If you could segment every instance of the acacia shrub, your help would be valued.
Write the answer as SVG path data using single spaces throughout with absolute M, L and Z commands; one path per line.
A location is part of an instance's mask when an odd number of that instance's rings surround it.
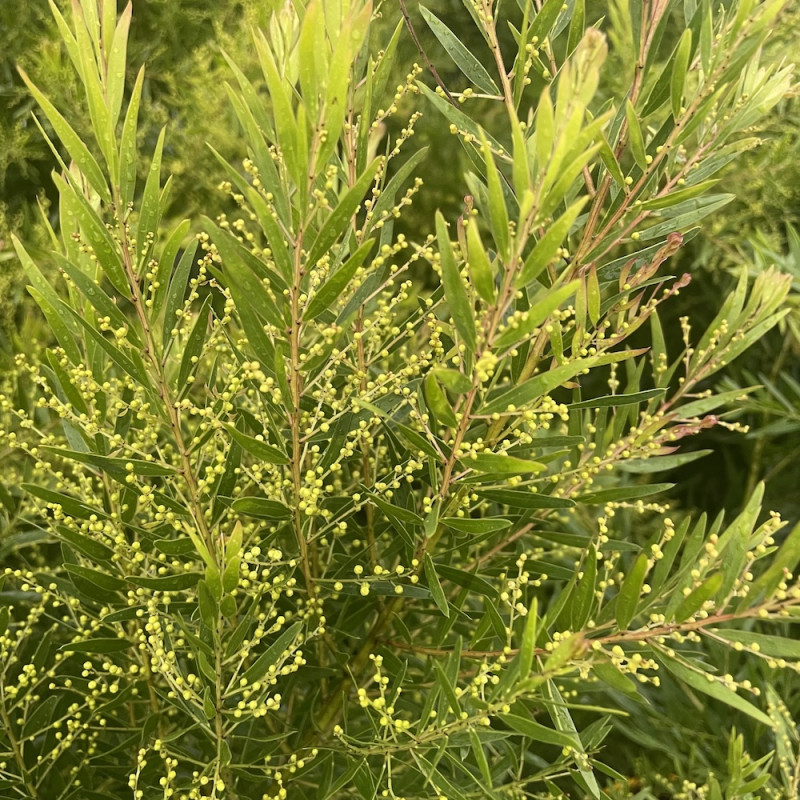
M 127 94 L 125 62 L 130 9 L 80 0 L 68 21 L 54 8 L 65 49 L 83 85 L 94 140 L 84 142 L 38 87 L 22 75 L 58 137 L 60 221 L 46 256 L 13 244 L 55 342 L 33 358 L 20 357 L 0 401 L 7 461 L 3 485 L 5 574 L 0 611 L 0 781 L 10 797 L 343 797 L 624 796 L 637 765 L 620 744 L 627 728 L 648 754 L 671 741 L 677 793 L 687 797 L 785 796 L 795 780 L 796 736 L 777 692 L 747 677 L 750 663 L 794 671 L 799 653 L 787 630 L 800 598 L 795 579 L 800 527 L 783 537 L 780 517 L 761 514 L 761 486 L 734 520 L 709 519 L 669 507 L 669 486 L 646 477 L 703 455 L 681 451 L 682 439 L 722 422 L 717 412 L 743 395 L 709 392 L 708 380 L 782 319 L 790 279 L 772 270 L 741 279 L 704 333 L 682 320 L 683 347 L 668 352 L 658 312 L 691 282 L 668 274 L 670 259 L 725 197 L 713 194 L 714 174 L 746 147 L 751 130 L 791 86 L 791 68 L 760 68 L 759 49 L 786 2 L 682 3 L 687 22 L 667 61 L 657 60 L 670 2 L 617 4 L 616 26 L 635 44 L 638 68 L 619 97 L 597 94 L 608 46 L 602 30 L 585 24 L 582 3 L 521 3 L 511 53 L 498 40 L 508 14 L 488 0 L 464 3 L 486 46 L 474 55 L 428 10 L 426 24 L 472 85 L 460 92 L 429 82 L 417 63 L 395 88 L 388 84 L 404 20 L 384 42 L 373 41 L 374 10 L 369 0 L 285 6 L 252 41 L 262 74 L 251 78 L 231 59 L 230 99 L 250 151 L 240 170 L 215 153 L 231 204 L 197 220 L 161 225 L 171 183 L 160 174 L 166 130 L 153 152 L 146 182 L 137 181 L 137 123 L 143 71 Z M 394 223 L 422 189 L 425 150 L 413 148 L 414 126 L 423 107 L 439 113 L 472 164 L 460 218 L 433 217 L 433 234 L 416 241 L 394 232 Z M 692 745 L 664 716 L 690 700 L 701 710 L 698 739 L 721 719 L 731 735 L 723 776 L 697 775 Z M 396 139 L 383 142 L 381 123 L 406 99 L 417 107 Z M 503 126 L 487 132 L 470 109 L 475 96 L 502 109 Z M 413 264 L 433 273 L 435 289 L 420 292 L 407 277 Z M 638 776 L 652 794 L 664 781 L 655 773 Z M 55 286 L 42 275 L 47 262 L 64 278 Z

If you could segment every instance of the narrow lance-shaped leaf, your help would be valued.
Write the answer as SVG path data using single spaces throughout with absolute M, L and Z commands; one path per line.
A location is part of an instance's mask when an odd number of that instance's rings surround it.
M 429 554 L 426 553 L 424 559 L 424 566 L 425 574 L 432 597 L 437 606 L 444 616 L 449 618 L 449 608 L 447 600 L 436 572 L 436 568 Z
M 106 352 L 114 363 L 135 380 L 141 386 L 150 387 L 149 377 L 140 356 L 132 351 L 130 356 L 126 354 L 107 339 L 96 329 L 66 304 L 62 303 L 62 307 L 68 311 L 100 348 Z
M 126 67 L 127 46 L 132 9 L 132 3 L 129 2 L 122 13 L 114 31 L 108 59 L 106 84 L 109 110 L 111 115 L 111 124 L 114 128 L 119 118 L 123 98 Z M 105 7 L 115 10 L 116 3 L 105 2 Z
M 618 627 L 621 632 L 627 630 L 635 614 L 641 595 L 645 577 L 649 568 L 649 562 L 646 554 L 641 553 L 637 558 L 633 566 L 623 582 L 616 600 L 616 618 Z
M 555 388 L 590 366 L 594 363 L 594 357 L 579 359 L 544 372 L 505 392 L 488 403 L 479 412 L 486 415 L 502 412 L 506 412 L 509 406 L 521 407 L 543 396 Z
M 166 298 L 172 272 L 178 252 L 190 229 L 190 220 L 186 219 L 177 224 L 164 245 L 158 260 L 158 266 L 154 283 L 158 284 L 151 294 L 152 304 L 150 308 L 151 319 L 158 319 Z
M 457 331 L 470 352 L 474 352 L 477 345 L 477 339 L 473 311 L 457 267 L 445 220 L 441 213 L 436 211 L 436 230 L 441 258 L 442 278 L 445 293 Z
M 632 153 L 637 166 L 644 171 L 647 167 L 646 153 L 643 135 L 639 122 L 635 108 L 628 98 L 625 102 L 625 110 L 629 139 Z
M 273 446 L 261 440 L 246 435 L 230 424 L 225 424 L 225 428 L 234 440 L 245 450 L 255 456 L 263 462 L 277 464 L 288 464 L 289 460 L 285 453 Z
M 442 390 L 437 381 L 435 375 L 431 374 L 426 377 L 423 385 L 425 398 L 428 408 L 441 425 L 445 425 L 452 428 L 456 428 L 458 424 L 457 420 L 445 394 Z
M 538 607 L 537 598 L 534 597 L 525 619 L 525 623 L 519 657 L 519 663 L 520 667 L 519 674 L 520 680 L 527 678 L 531 671 L 533 663 L 537 635 L 538 615 Z
M 671 672 L 680 680 L 696 690 L 722 702 L 727 705 L 744 713 L 761 723 L 771 728 L 773 725 L 772 721 L 766 714 L 742 697 L 738 695 L 734 689 L 728 687 L 712 676 L 695 670 L 676 659 L 661 653 L 659 658 L 667 669 Z
M 130 321 L 108 295 L 103 291 L 98 282 L 93 280 L 84 272 L 58 253 L 52 253 L 53 257 L 65 276 L 75 285 L 101 317 L 108 317 L 113 325 L 118 329 L 128 329 L 127 338 L 136 346 L 142 346 L 141 338 L 135 328 Z
M 501 182 L 502 178 L 494 160 L 493 154 L 484 133 L 481 132 L 482 151 L 485 159 L 488 185 L 489 213 L 492 233 L 499 252 L 507 263 L 510 256 L 509 218 Z
M 670 87 L 673 116 L 677 121 L 681 114 L 684 87 L 688 71 L 692 45 L 692 30 L 687 28 L 682 35 L 677 48 L 673 66 Z
M 143 65 L 138 72 L 127 108 L 120 141 L 120 152 L 118 164 L 118 180 L 122 209 L 125 210 L 133 200 L 135 191 L 137 158 L 137 147 L 136 143 L 138 123 L 138 117 L 145 70 Z
M 376 158 L 341 199 L 336 207 L 323 224 L 309 251 L 307 263 L 312 266 L 328 251 L 335 242 L 346 234 L 352 218 L 357 211 L 382 162 L 382 158 Z
M 491 265 L 488 254 L 483 246 L 476 221 L 470 218 L 466 224 L 470 274 L 472 282 L 479 295 L 488 303 L 492 304 L 495 300 L 495 283 Z
M 72 159 L 87 179 L 90 184 L 105 202 L 111 202 L 111 197 L 105 176 L 98 163 L 80 138 L 66 120 L 41 91 L 35 86 L 22 68 L 18 68 L 20 75 L 50 122 L 57 135 Z
M 704 603 L 712 599 L 720 589 L 722 585 L 724 577 L 722 572 L 717 572 L 704 581 L 681 601 L 674 614 L 674 620 L 679 623 L 683 622 L 688 619 L 701 609 Z
M 562 748 L 566 747 L 575 748 L 577 743 L 577 736 L 547 727 L 536 721 L 516 714 L 500 714 L 499 718 L 513 730 L 535 741 L 557 746 Z
M 537 243 L 525 261 L 523 266 L 515 283 L 518 287 L 528 285 L 542 272 L 555 257 L 568 235 L 574 223 L 587 201 L 588 197 L 581 197 L 570 205 L 567 209 L 559 218 L 549 225 L 547 231 Z
M 130 286 L 123 266 L 121 254 L 117 245 L 98 214 L 81 192 L 54 173 L 53 179 L 60 193 L 68 194 L 73 202 L 73 206 L 83 233 L 88 244 L 93 248 L 97 263 L 114 287 L 126 299 L 130 299 Z
M 152 247 L 160 215 L 159 204 L 161 162 L 166 129 L 162 127 L 155 149 L 142 198 L 136 238 L 138 259 L 141 263 L 146 259 Z
M 495 344 L 497 348 L 504 348 L 527 337 L 539 326 L 549 318 L 551 314 L 576 293 L 580 285 L 580 281 L 576 280 L 558 288 L 550 287 L 544 294 L 544 298 L 523 313 L 521 319 L 514 320 L 496 340 Z
M 548 711 L 558 730 L 574 737 L 576 741 L 572 746 L 578 752 L 585 755 L 583 744 L 578 735 L 577 729 L 561 694 L 553 681 L 549 679 L 543 686 L 545 697 L 549 700 Z M 600 789 L 591 767 L 578 765 L 578 769 L 587 786 L 592 797 L 596 800 L 600 800 L 601 796 Z
M 164 349 L 172 338 L 172 332 L 177 320 L 177 312 L 182 308 L 191 270 L 198 245 L 195 239 L 183 253 L 170 282 L 166 296 L 165 310 L 162 326 L 162 341 Z
M 538 473 L 546 470 L 546 465 L 541 463 L 508 455 L 489 453 L 480 453 L 463 459 L 463 464 L 479 472 L 505 474 L 509 475 Z
M 200 356 L 206 338 L 209 321 L 208 317 L 211 304 L 211 294 L 208 294 L 201 307 L 194 325 L 185 343 L 178 374 L 177 385 L 179 392 L 183 391 L 190 376 L 194 375 L 197 369 L 197 362 Z
M 84 90 L 95 139 L 106 160 L 111 174 L 115 174 L 117 154 L 115 148 L 114 132 L 109 111 L 101 84 L 98 68 L 99 56 L 96 60 L 93 50 L 99 51 L 99 23 L 96 17 L 96 5 L 84 3 L 82 13 L 77 3 L 73 0 L 73 16 L 74 28 L 78 45 L 77 52 L 81 62 L 80 75 Z
M 254 42 L 272 103 L 278 142 L 290 174 L 299 186 L 305 183 L 305 175 L 300 174 L 300 157 L 297 151 L 297 142 L 298 136 L 297 125 L 290 97 L 286 85 L 277 66 L 271 49 L 264 35 L 254 35 Z
M 424 6 L 420 5 L 419 10 L 431 30 L 457 66 L 473 85 L 486 94 L 499 95 L 500 90 L 477 58 L 443 22 Z
M 304 320 L 309 321 L 314 319 L 326 310 L 332 307 L 351 282 L 355 274 L 362 265 L 374 243 L 375 239 L 370 239 L 365 242 L 353 253 L 348 257 L 344 264 L 325 280 L 321 286 L 315 291 L 303 314 Z

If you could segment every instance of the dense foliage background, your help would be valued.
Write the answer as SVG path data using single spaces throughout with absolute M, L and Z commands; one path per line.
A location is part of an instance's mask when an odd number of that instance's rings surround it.
M 659 310 L 668 351 L 682 348 L 682 318 L 690 316 L 694 331 L 705 332 L 744 268 L 752 280 L 773 281 L 772 266 L 792 276 L 787 300 L 789 315 L 702 387 L 738 395 L 738 388 L 757 387 L 719 416 L 729 424 L 702 431 L 686 443 L 684 451 L 712 449 L 706 457 L 659 475 L 657 480 L 676 484 L 670 495 L 674 514 L 745 519 L 754 526 L 769 519 L 769 509 L 779 512 L 791 530 L 800 519 L 797 461 L 800 451 L 800 103 L 792 88 L 757 126 L 755 145 L 721 172 L 715 191 L 736 195 L 728 205 L 702 221 L 702 231 L 688 240 L 669 264 L 670 275 L 691 274 L 692 284 Z M 672 682 L 635 691 L 611 677 L 589 689 L 575 679 L 575 722 L 588 741 L 603 740 L 608 798 L 621 799 L 760 797 L 746 785 L 768 771 L 775 798 L 796 788 L 798 772 L 796 720 L 800 714 L 800 684 L 793 669 L 782 671 L 760 659 L 747 660 L 711 644 L 709 655 L 741 685 L 770 685 L 768 711 L 784 720 L 777 740 L 747 716 L 739 716 L 729 737 L 731 708 Z M 134 3 L 128 55 L 128 87 L 134 82 L 140 63 L 147 62 L 136 144 L 144 154 L 155 151 L 162 127 L 168 127 L 161 172 L 175 176 L 167 204 L 161 210 L 160 231 L 173 231 L 184 217 L 215 216 L 227 201 L 220 184 L 231 177 L 206 146 L 209 141 L 224 161 L 239 166 L 249 153 L 223 82 L 235 83 L 223 51 L 251 78 L 259 69 L 250 34 L 252 27 L 274 30 L 283 3 L 253 0 L 231 3 L 162 1 Z M 46 249 L 59 222 L 58 195 L 49 173 L 59 167 L 31 116 L 37 104 L 15 68 L 19 64 L 86 139 L 92 135 L 79 80 L 67 56 L 48 5 L 42 0 L 8 0 L 0 5 L 0 97 L 0 343 L 5 382 L 4 409 L 33 403 L 36 377 L 16 368 L 15 354 L 32 354 L 53 342 L 52 333 L 25 290 L 28 282 L 10 240 L 14 234 L 34 257 Z M 435 211 L 454 221 L 464 209 L 463 182 L 451 179 L 471 165 L 468 150 L 457 146 L 441 116 L 411 93 L 404 93 L 397 113 L 381 123 L 379 148 L 403 135 L 411 115 L 423 111 L 415 126 L 414 147 L 430 147 L 424 163 L 424 188 L 397 221 L 393 232 L 417 243 L 435 234 Z M 598 24 L 609 36 L 609 53 L 597 96 L 616 97 L 630 82 L 635 57 L 629 51 L 622 9 L 628 2 L 585 2 L 585 25 Z M 13 566 L 56 563 L 64 551 L 22 523 L 16 497 L 3 488 L 0 560 Z M 467 84 L 415 2 L 406 2 L 409 21 L 444 85 L 458 93 Z M 783 65 L 800 33 L 800 11 L 789 4 L 761 54 L 763 66 Z M 473 51 L 484 44 L 461 0 L 431 0 L 426 6 Z M 662 37 L 666 61 L 698 2 L 670 2 Z M 657 524 L 628 509 L 619 509 L 614 536 L 644 543 Z M 423 60 L 405 26 L 397 45 L 390 85 L 404 82 L 409 63 Z M 470 98 L 468 111 L 490 134 L 507 124 L 501 106 Z M 372 36 L 386 42 L 401 19 L 395 0 L 381 4 Z M 440 278 L 422 261 L 410 265 L 411 293 L 427 294 Z M 618 724 L 609 716 L 595 723 L 594 705 L 605 707 L 611 691 L 620 711 L 631 715 Z M 566 549 L 584 534 L 587 517 L 560 532 Z M 372 797 L 373 783 L 358 773 L 349 776 L 361 797 Z M 557 798 L 565 785 L 556 774 L 547 790 Z M 141 158 L 136 165 L 142 185 L 148 176 L 149 161 Z M 511 29 L 499 29 L 502 47 L 514 47 Z M 220 317 L 229 311 L 221 294 L 211 295 Z M 545 770 L 545 761 L 533 754 L 524 768 Z M 55 281 L 56 269 L 44 260 L 45 279 Z M 466 754 L 475 745 L 465 734 L 459 748 Z M 454 622 L 441 621 L 440 632 L 445 638 Z M 445 669 L 456 676 L 460 666 L 451 659 Z M 421 71 L 419 79 L 434 87 L 432 76 Z M 449 797 L 484 796 L 454 791 Z M 740 771 L 738 785 L 729 779 L 736 768 Z M 786 624 L 783 630 L 790 639 L 795 626 Z M 637 715 L 644 698 L 649 713 Z M 389 674 L 400 664 L 387 659 Z M 26 657 L 38 656 L 32 643 Z M 764 756 L 777 750 L 774 763 Z M 8 459 L 14 442 L 2 452 Z

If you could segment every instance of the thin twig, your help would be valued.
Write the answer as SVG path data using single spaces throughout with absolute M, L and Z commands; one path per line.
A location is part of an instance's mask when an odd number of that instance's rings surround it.
M 460 107 L 445 85 L 421 44 L 408 14 L 404 0 L 399 0 L 400 7 L 406 26 L 417 49 L 426 64 L 427 68 L 452 105 L 456 108 Z

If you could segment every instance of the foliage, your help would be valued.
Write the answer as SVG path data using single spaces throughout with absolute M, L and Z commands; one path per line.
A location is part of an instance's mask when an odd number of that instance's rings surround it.
M 680 346 L 671 347 L 658 318 L 690 280 L 669 275 L 671 261 L 707 217 L 733 198 L 714 189 L 718 172 L 752 144 L 752 130 L 791 88 L 791 68 L 760 64 L 761 47 L 786 2 L 617 2 L 607 24 L 614 48 L 630 48 L 637 66 L 614 93 L 600 87 L 609 51 L 605 34 L 586 20 L 583 2 L 519 3 L 519 15 L 486 0 L 464 1 L 483 50 L 465 48 L 433 11 L 422 11 L 428 30 L 473 86 L 432 89 L 417 63 L 391 82 L 405 20 L 385 3 L 379 9 L 397 26 L 376 26 L 370 0 L 283 5 L 252 35 L 257 77 L 229 58 L 231 104 L 248 146 L 243 172 L 212 150 L 225 175 L 226 211 L 176 223 L 167 216 L 173 180 L 161 175 L 168 128 L 143 155 L 138 130 L 144 71 L 126 85 L 129 8 L 77 0 L 66 19 L 53 7 L 68 58 L 79 77 L 91 139 L 22 71 L 23 79 L 58 141 L 58 221 L 45 254 L 13 239 L 31 291 L 58 344 L 19 357 L 0 400 L 6 467 L 1 494 L 5 526 L 0 551 L 8 562 L 0 597 L 0 785 L 7 796 L 28 798 L 165 797 L 629 797 L 636 779 L 645 798 L 669 785 L 677 797 L 784 797 L 797 790 L 798 738 L 774 670 L 796 671 L 800 653 L 787 628 L 797 613 L 800 530 L 761 512 L 763 485 L 756 486 L 735 519 L 694 517 L 668 505 L 670 485 L 648 477 L 703 456 L 680 445 L 704 429 L 727 425 L 720 412 L 741 405 L 746 386 L 714 394 L 709 379 L 784 319 L 792 277 L 767 268 L 750 281 L 746 269 L 700 335 L 682 318 Z M 420 110 L 438 113 L 471 167 L 457 179 L 467 195 L 458 219 L 437 212 L 419 239 L 394 228 L 422 189 L 426 151 L 413 145 Z M 396 137 L 383 138 L 384 126 L 406 101 L 416 109 Z M 686 17 L 675 39 L 665 35 L 677 7 Z M 729 741 L 727 754 L 707 745 L 722 729 Z M 408 279 L 411 267 L 427 272 L 426 291 Z M 620 746 L 627 736 L 637 742 L 637 759 Z

